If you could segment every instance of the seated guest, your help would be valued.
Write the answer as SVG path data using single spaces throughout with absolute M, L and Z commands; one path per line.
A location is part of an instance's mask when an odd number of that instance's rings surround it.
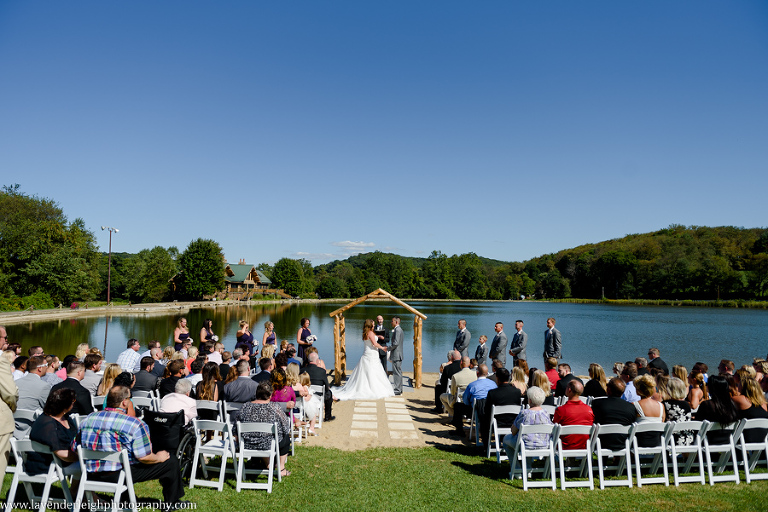
M 676 377 L 684 382 L 684 383 L 687 382 L 687 378 L 688 374 L 686 367 L 681 365 L 675 365 L 674 364 L 672 373 L 674 377 Z
M 624 367 L 624 363 L 619 362 L 615 362 L 612 370 L 615 375 L 620 378 L 622 372 Z
M 114 380 L 122 371 L 121 367 L 114 363 L 109 363 L 105 368 L 100 382 L 97 388 L 96 395 L 94 396 L 106 396 L 108 392 L 113 386 Z
M 45 374 L 47 366 L 44 356 L 33 356 L 28 359 L 28 373 L 23 377 L 15 381 L 18 391 L 18 396 L 16 405 L 17 409 L 35 410 L 44 408 L 47 399 L 51 390 L 51 386 L 40 378 Z M 31 422 L 25 420 L 15 419 L 15 430 L 14 434 L 17 439 L 22 439 L 30 426 Z
M 435 407 L 432 412 L 438 414 L 442 413 L 442 402 L 440 396 L 448 391 L 448 386 L 453 375 L 461 370 L 461 354 L 456 350 L 449 352 L 452 359 L 451 363 L 442 368 L 441 376 L 439 381 L 435 387 Z
M 258 383 L 254 400 L 245 404 L 240 411 L 239 418 L 240 422 L 252 422 L 273 423 L 278 426 L 278 445 L 280 453 L 280 470 L 283 477 L 291 474 L 284 468 L 291 443 L 290 433 L 292 428 L 289 419 L 279 405 L 271 400 L 272 394 L 271 382 L 265 382 Z M 271 434 L 256 432 L 243 434 L 246 449 L 259 450 L 268 450 L 273 438 Z M 264 458 L 264 463 L 268 465 L 270 460 Z
M 621 377 L 624 382 L 626 387 L 622 398 L 627 401 L 633 403 L 639 401 L 641 397 L 636 393 L 634 382 L 637 376 L 637 369 L 634 363 L 628 362 L 624 367 L 622 371 Z
M 224 351 L 222 354 L 222 362 L 220 365 L 219 372 L 223 379 L 229 374 L 229 372 L 232 360 L 232 353 L 228 351 Z
M 302 363 L 301 359 L 296 357 L 296 347 L 291 343 L 288 347 L 285 353 L 287 357 L 287 364 L 294 363 L 301 367 Z M 306 351 L 305 354 L 306 356 Z
M 687 396 L 687 400 L 689 403 L 692 410 L 697 410 L 703 400 L 707 400 L 709 396 L 704 373 L 692 371 L 688 377 L 689 391 Z
M 288 363 L 288 357 L 287 355 L 284 351 L 283 353 L 279 353 L 275 358 L 275 367 L 278 369 L 286 370 Z
M 189 396 L 192 389 L 192 383 L 187 379 L 179 379 L 176 384 L 174 393 L 170 393 L 163 397 L 160 403 L 160 412 L 169 413 L 175 413 L 183 409 L 185 417 L 185 423 L 191 422 L 197 415 L 196 401 Z
M 80 343 L 77 347 L 75 353 L 75 357 L 77 361 L 84 362 L 84 357 L 88 354 L 90 350 L 90 346 L 86 343 Z
M 721 375 L 713 375 L 708 380 L 708 387 L 710 399 L 702 402 L 694 415 L 694 419 L 698 421 L 707 420 L 717 424 L 715 429 L 707 432 L 707 438 L 710 444 L 725 444 L 729 442 L 729 437 L 733 430 L 738 419 L 738 413 L 730 397 L 729 386 L 725 377 Z
M 634 361 L 636 365 L 638 373 L 638 376 L 649 374 L 648 363 L 646 358 L 642 357 L 637 357 Z
M 748 408 L 740 408 L 737 412 L 739 419 L 768 418 L 768 407 L 763 393 L 756 379 L 751 378 L 742 378 L 740 384 L 741 391 L 744 397 L 746 397 L 750 404 Z M 761 442 L 765 439 L 766 433 L 765 429 L 750 429 L 744 431 L 745 442 L 750 443 Z
M 197 359 L 199 351 L 198 347 L 189 347 L 185 361 L 186 366 L 187 370 L 187 375 L 190 375 L 192 373 L 191 368 L 191 364 Z
M 638 377 L 633 381 L 640 400 L 634 403 L 637 414 L 636 423 L 643 423 L 647 422 L 660 423 L 664 422 L 665 418 L 665 409 L 662 403 L 653 399 L 652 397 L 656 389 L 656 384 L 654 378 L 647 374 Z M 659 445 L 661 433 L 653 432 L 642 432 L 637 434 L 638 445 L 642 447 L 654 447 Z
M 160 349 L 161 345 L 158 340 L 151 340 L 147 345 L 147 350 L 140 354 L 139 355 L 139 359 L 133 369 L 133 373 L 138 373 L 141 369 L 141 359 L 144 357 L 152 357 L 152 349 L 156 348 Z M 162 353 L 162 350 L 159 351 Z
M 511 372 L 510 384 L 515 387 L 521 392 L 521 396 L 525 396 L 528 388 L 527 383 L 527 377 L 524 372 L 523 368 L 519 366 L 514 366 Z M 520 361 L 525 361 L 521 360 L 517 360 Z
M 689 403 L 685 400 L 688 390 L 684 381 L 676 377 L 670 377 L 667 386 L 669 394 L 669 399 L 663 401 L 667 422 L 691 421 L 691 408 Z M 694 440 L 694 431 L 682 431 L 674 434 L 675 442 L 678 445 L 691 445 Z
M 167 395 L 167 394 L 175 392 L 176 383 L 185 376 L 186 368 L 185 361 L 182 359 L 174 359 L 166 367 L 166 377 L 161 380 L 159 387 L 159 393 L 161 398 Z
M 98 354 L 89 354 L 91 353 L 85 355 L 83 362 L 85 366 L 85 375 L 80 384 L 92 395 L 96 397 L 97 393 L 98 387 L 102 377 L 98 373 L 101 369 L 103 358 Z
M 67 379 L 52 387 L 51 392 L 64 388 L 74 390 L 76 394 L 76 399 L 75 404 L 72 410 L 72 414 L 78 414 L 80 415 L 93 413 L 93 407 L 90 394 L 80 383 L 84 376 L 85 372 L 85 368 L 82 362 L 73 359 L 69 364 L 67 370 Z
M 580 379 L 573 379 L 566 385 L 565 395 L 568 399 L 565 403 L 556 409 L 553 419 L 554 423 L 562 425 L 592 425 L 594 420 L 594 414 L 591 408 L 580 400 L 581 393 L 583 392 L 583 385 Z M 572 434 L 561 437 L 563 448 L 567 450 L 572 449 L 584 449 L 589 438 L 589 435 L 583 434 Z
M 15 381 L 21 378 L 26 374 L 27 370 L 27 366 L 28 356 L 17 356 L 13 362 L 14 371 L 13 372 L 13 377 Z
M 220 342 L 215 342 L 213 350 L 208 356 L 210 362 L 214 362 L 218 364 L 223 364 L 223 357 L 222 357 L 224 350 L 224 345 Z
M 625 390 L 626 385 L 622 379 L 614 376 L 606 385 L 607 398 L 593 400 L 591 407 L 594 415 L 594 424 L 606 425 L 611 424 L 616 424 L 626 426 L 633 424 L 636 420 L 637 414 L 636 410 L 633 404 L 621 398 Z M 599 437 L 603 448 L 614 450 L 619 450 L 623 448 L 627 437 L 626 435 L 618 434 L 601 434 Z
M 157 377 L 158 379 L 162 379 L 164 375 L 166 366 L 163 360 L 163 350 L 159 347 L 155 347 L 150 350 L 150 356 L 154 361 L 155 363 L 152 368 L 151 373 Z
M 240 408 L 243 404 L 251 401 L 255 396 L 257 385 L 250 377 L 250 366 L 247 360 L 239 360 L 234 368 L 238 375 L 236 379 L 224 385 L 224 398 L 228 403 L 236 408 Z
M 274 344 L 270 345 L 265 345 L 262 347 L 261 354 L 261 358 L 270 358 L 270 359 L 274 358 L 276 350 L 276 348 Z M 316 351 L 317 349 L 315 347 L 311 347 Z M 309 362 L 307 361 L 306 360 L 305 364 Z M 305 356 L 306 354 L 306 349 L 305 351 Z
M 565 390 L 568 382 L 578 378 L 572 374 L 571 367 L 567 363 L 562 363 L 558 365 L 558 373 L 559 379 L 555 387 L 555 397 L 565 396 Z
M 718 367 L 718 371 L 720 375 L 734 375 L 735 366 L 734 362 L 730 360 L 722 359 Z
M 325 416 L 323 421 L 330 421 L 336 418 L 332 414 L 333 397 L 330 388 L 330 384 L 326 370 L 319 366 L 320 359 L 318 352 L 310 352 L 307 356 L 309 363 L 304 370 L 310 376 L 311 385 L 320 386 L 325 386 L 324 407 Z
M 288 380 L 286 371 L 280 368 L 277 368 L 272 372 L 271 381 L 273 392 L 270 400 L 274 402 L 286 403 L 287 409 L 291 409 L 295 406 L 296 398 L 295 393 Z
M 219 365 L 214 362 L 209 362 L 204 365 L 202 373 L 202 381 L 196 385 L 195 393 L 198 400 L 217 401 L 222 400 L 224 396 L 223 387 L 224 383 L 219 373 Z
M 153 392 L 159 385 L 160 380 L 153 372 L 156 361 L 150 356 L 144 356 L 140 362 L 140 371 L 136 373 L 135 380 L 134 391 Z
M 304 372 L 299 375 L 299 383 L 302 388 L 301 395 L 303 398 L 304 420 L 309 422 L 308 434 L 317 435 L 314 429 L 320 410 L 319 398 L 312 393 L 309 387 L 312 384 L 308 373 Z
M 488 378 L 488 370 L 487 365 L 479 365 L 477 372 L 477 380 L 468 384 L 463 394 L 461 403 L 457 402 L 454 407 L 454 414 L 451 422 L 455 429 L 453 434 L 464 437 L 464 431 L 463 424 L 464 416 L 471 417 L 476 401 L 477 405 L 478 420 L 482 420 L 485 413 L 484 405 L 489 391 L 498 388 L 496 384 Z
M 79 472 L 79 463 L 77 463 L 77 455 L 71 451 L 70 446 L 77 432 L 76 422 L 69 414 L 73 407 L 77 396 L 73 390 L 64 388 L 51 393 L 48 397 L 43 409 L 43 414 L 36 419 L 32 426 L 29 436 L 31 440 L 49 447 L 60 460 L 73 463 L 65 469 L 65 475 L 71 475 Z M 25 468 L 29 475 L 46 474 L 53 459 L 53 455 L 34 452 L 28 452 Z
M 461 399 L 461 395 L 469 384 L 477 379 L 477 372 L 469 368 L 470 362 L 470 357 L 462 357 L 461 362 L 461 370 L 452 376 L 450 383 L 450 387 L 449 392 L 441 394 L 441 401 L 445 410 L 450 418 L 453 416 L 454 406 L 457 401 Z
M 590 380 L 585 384 L 583 396 L 592 397 L 603 397 L 607 396 L 607 381 L 605 373 L 601 365 L 592 362 L 589 367 L 589 374 Z
M 519 431 L 522 425 L 551 425 L 552 421 L 548 412 L 544 410 L 541 406 L 546 397 L 543 389 L 536 386 L 531 386 L 526 393 L 526 397 L 530 408 L 522 409 L 515 419 L 513 424 L 510 429 L 511 433 L 506 435 L 503 440 L 504 448 L 510 460 L 512 459 Z M 551 434 L 525 434 L 522 440 L 526 448 L 532 450 L 546 447 L 549 443 Z
M 503 368 L 505 363 L 497 359 L 491 361 L 491 366 L 490 370 L 492 373 L 491 375 L 490 373 L 488 378 L 498 385 L 496 378 L 496 373 L 498 369 Z M 477 371 L 475 368 L 475 372 Z
M 270 358 L 266 357 L 262 357 L 259 361 L 259 367 L 261 371 L 252 377 L 251 377 L 254 381 L 258 383 L 264 381 L 271 381 L 271 373 L 274 368 L 274 360 Z M 267 347 L 273 347 L 271 344 Z
M 541 388 L 545 394 L 543 405 L 549 405 L 554 406 L 555 404 L 554 397 L 552 393 L 551 384 L 545 372 L 544 371 L 533 368 L 533 375 L 529 383 L 529 388 L 535 386 Z
M 63 381 L 65 379 L 60 378 L 56 373 L 60 368 L 61 363 L 59 359 L 56 355 L 52 355 L 48 354 L 50 355 L 46 355 L 46 360 L 47 366 L 45 375 L 41 376 L 42 380 L 53 386 Z
M 545 360 L 545 372 L 550 382 L 552 393 L 556 390 L 557 383 L 560 378 L 557 368 L 558 364 L 557 358 L 550 357 Z
M 135 380 L 135 378 L 133 374 L 127 371 L 119 373 L 115 378 L 112 386 L 123 386 L 131 390 L 132 390 Z M 129 397 L 128 403 L 126 409 L 127 414 L 132 417 L 136 417 L 136 412 L 132 400 L 133 399 Z M 106 396 L 103 403 L 103 407 L 106 408 Z
M 116 447 L 127 448 L 133 483 L 157 479 L 161 483 L 165 508 L 177 508 L 180 500 L 184 494 L 178 459 L 175 454 L 164 450 L 153 453 L 147 425 L 139 420 L 126 415 L 127 402 L 129 402 L 130 390 L 123 386 L 114 386 L 107 395 L 107 408 L 84 419 L 71 447 L 74 452 L 79 445 L 92 450 L 114 451 Z M 116 482 L 122 467 L 120 463 L 100 460 L 86 460 L 84 470 L 88 471 L 89 477 L 98 480 Z
M 139 340 L 132 338 L 128 340 L 126 350 L 119 354 L 116 362 L 123 371 L 133 371 L 133 368 L 140 362 L 141 356 L 139 355 L 140 345 Z
M 192 383 L 193 389 L 202 379 L 202 372 L 203 368 L 206 363 L 204 357 L 197 357 L 190 366 L 190 374 L 185 378 Z
M 491 412 L 493 406 L 521 405 L 522 397 L 520 390 L 509 383 L 510 377 L 509 371 L 505 368 L 500 368 L 496 373 L 498 385 L 497 389 L 492 389 L 487 393 L 485 405 L 485 412 L 483 420 L 479 425 L 481 434 L 485 443 L 489 442 L 488 436 L 492 419 Z M 507 428 L 511 427 L 516 417 L 516 414 L 503 414 L 495 416 L 499 428 Z

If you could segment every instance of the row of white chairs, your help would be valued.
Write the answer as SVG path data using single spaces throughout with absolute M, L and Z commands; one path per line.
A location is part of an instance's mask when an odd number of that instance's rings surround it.
M 593 465 L 597 465 L 600 490 L 610 486 L 633 486 L 633 471 L 638 488 L 648 484 L 669 485 L 669 467 L 671 463 L 674 484 L 697 482 L 705 486 L 707 478 L 711 486 L 718 482 L 740 482 L 739 471 L 743 471 L 747 483 L 760 479 L 768 479 L 768 472 L 754 473 L 761 455 L 768 459 L 768 434 L 756 443 L 746 443 L 744 433 L 752 429 L 768 429 L 768 419 L 745 419 L 729 426 L 728 442 L 723 444 L 711 444 L 706 433 L 721 429 L 720 424 L 707 421 L 689 421 L 660 423 L 646 422 L 629 425 L 522 425 L 518 433 L 509 478 L 522 477 L 524 491 L 531 487 L 556 487 L 555 473 L 559 467 L 560 489 L 571 487 L 587 487 L 594 489 Z M 584 449 L 563 449 L 562 436 L 575 434 L 588 435 L 589 438 Z M 522 437 L 527 434 L 548 434 L 550 439 L 546 446 L 532 450 L 526 448 Z M 617 434 L 627 437 L 619 450 L 608 449 L 602 445 L 600 435 Z M 656 447 L 640 447 L 638 434 L 657 434 L 661 440 Z M 688 445 L 678 443 L 677 438 L 682 432 L 693 432 L 693 442 Z M 544 467 L 532 469 L 527 461 L 531 458 L 544 458 Z M 568 480 L 565 473 L 576 468 L 581 480 Z M 497 443 L 503 432 L 496 426 L 497 462 L 503 459 Z M 541 473 L 545 480 L 532 482 L 529 478 L 533 471 Z M 579 468 L 566 467 L 567 460 L 581 459 Z M 616 479 L 606 480 L 607 470 L 615 471 Z M 604 463 L 610 458 L 617 463 L 609 467 Z M 697 470 L 691 475 L 695 463 Z M 718 456 L 713 463 L 713 455 Z M 725 473 L 728 468 L 732 473 Z

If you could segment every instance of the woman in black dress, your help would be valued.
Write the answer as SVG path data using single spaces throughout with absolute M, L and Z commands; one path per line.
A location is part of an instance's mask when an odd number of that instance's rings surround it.
M 708 380 L 708 389 L 711 399 L 701 402 L 694 417 L 695 420 L 700 421 L 706 420 L 718 424 L 716 429 L 707 432 L 707 438 L 710 444 L 728 444 L 730 435 L 735 427 L 735 423 L 738 419 L 738 413 L 730 397 L 729 386 L 727 379 L 719 375 L 713 375 Z
M 607 397 L 607 381 L 605 373 L 601 365 L 592 362 L 589 367 L 589 373 L 590 379 L 584 387 L 583 396 L 600 397 Z
M 70 446 L 77 432 L 75 421 L 69 415 L 76 400 L 76 394 L 74 390 L 67 388 L 61 388 L 50 393 L 44 407 L 43 414 L 36 419 L 31 428 L 30 439 L 47 446 L 63 461 L 73 463 L 65 469 L 65 474 L 73 474 L 79 470 L 76 453 L 71 451 Z M 53 459 L 51 454 L 28 453 L 26 468 L 28 474 L 33 475 L 46 473 Z M 70 467 L 73 471 L 67 471 Z

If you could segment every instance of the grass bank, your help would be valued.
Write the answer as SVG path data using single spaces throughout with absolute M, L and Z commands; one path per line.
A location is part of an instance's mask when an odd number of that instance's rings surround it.
M 405 449 L 385 448 L 353 452 L 314 447 L 297 447 L 296 457 L 289 457 L 287 466 L 293 474 L 274 486 L 272 494 L 251 490 L 238 493 L 234 490 L 234 479 L 228 479 L 223 492 L 205 488 L 187 489 L 185 499 L 195 502 L 199 511 L 257 510 L 262 511 L 303 511 L 321 508 L 325 511 L 366 511 L 397 510 L 420 511 L 469 510 L 589 510 L 614 512 L 621 510 L 668 511 L 756 510 L 768 490 L 768 482 L 708 485 L 684 484 L 678 488 L 654 485 L 637 488 L 610 488 L 603 490 L 570 489 L 566 491 L 543 489 L 523 491 L 521 480 L 510 481 L 508 477 L 509 465 L 478 457 L 476 451 L 469 447 L 460 448 L 437 445 L 421 449 Z M 157 481 L 136 484 L 137 497 L 161 498 L 161 490 Z M 7 476 L 4 487 L 6 495 L 10 480 Z

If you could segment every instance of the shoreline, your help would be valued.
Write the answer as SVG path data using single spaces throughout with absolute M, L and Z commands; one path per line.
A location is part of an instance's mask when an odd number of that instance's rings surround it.
M 87 317 L 146 315 L 164 315 L 170 313 L 183 314 L 193 309 L 281 304 L 294 304 L 345 303 L 352 299 L 281 299 L 279 300 L 252 300 L 242 301 L 232 300 L 175 302 L 138 304 L 125 304 L 74 309 L 64 308 L 0 312 L 0 325 L 13 325 L 25 323 Z M 470 299 L 406 299 L 413 302 L 503 303 L 530 302 L 584 304 L 600 304 L 618 306 L 704 307 L 759 309 L 768 309 L 768 301 L 746 301 L 742 300 L 708 301 L 653 299 L 621 300 L 583 299 L 529 299 L 525 301 L 510 300 Z M 388 299 L 373 298 L 368 301 L 387 302 Z

